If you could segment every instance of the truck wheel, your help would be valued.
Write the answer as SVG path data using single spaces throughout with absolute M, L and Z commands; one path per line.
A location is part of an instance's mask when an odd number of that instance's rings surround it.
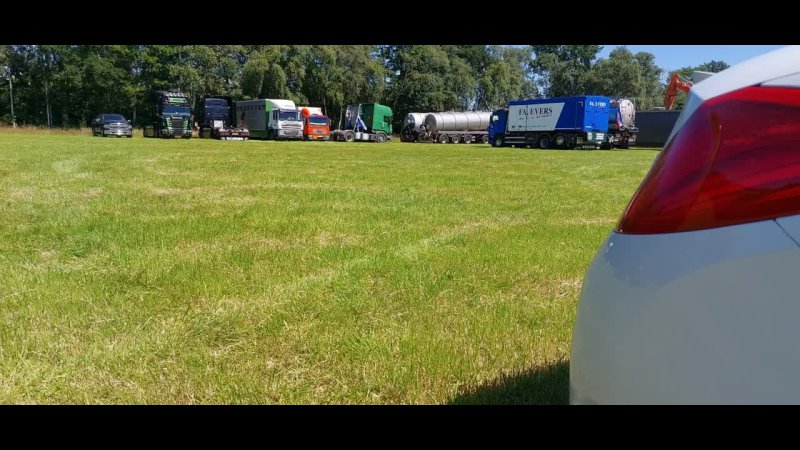
M 443 144 L 448 142 L 448 139 L 446 135 L 442 134 L 437 137 L 437 142 Z
M 503 147 L 504 144 L 504 140 L 502 136 L 497 136 L 495 139 L 494 143 L 494 147 Z
M 609 143 L 605 143 L 601 144 L 600 148 L 604 150 L 608 150 L 612 149 L 612 145 Z
M 344 138 L 345 142 L 352 142 L 355 140 L 355 136 L 354 132 L 347 130 L 344 134 Z
M 559 134 L 554 137 L 553 141 L 556 147 L 559 148 L 565 148 L 566 146 L 567 139 L 566 138 L 563 134 Z
M 461 139 L 459 135 L 452 135 L 450 139 L 452 144 L 457 144 L 459 143 Z
M 385 133 L 381 132 L 379 132 L 376 137 L 376 142 L 379 143 L 383 143 L 386 141 L 386 137 Z
M 489 143 L 489 139 L 488 135 L 483 135 L 481 138 L 481 142 L 484 144 L 488 144 Z
M 549 135 L 543 135 L 538 139 L 537 143 L 539 148 L 542 149 L 546 149 L 550 147 L 550 143 L 551 143 Z

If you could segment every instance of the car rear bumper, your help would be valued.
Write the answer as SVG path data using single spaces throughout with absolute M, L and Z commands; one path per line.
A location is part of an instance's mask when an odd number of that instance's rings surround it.
M 800 403 L 800 327 L 797 323 L 800 316 L 800 248 L 775 220 L 767 221 L 700 231 L 654 235 L 628 235 L 611 233 L 589 267 L 585 277 L 573 335 L 570 369 L 570 404 L 665 404 Z

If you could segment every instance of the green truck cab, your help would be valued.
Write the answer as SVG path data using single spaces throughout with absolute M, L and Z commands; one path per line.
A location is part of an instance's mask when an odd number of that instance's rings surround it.
M 391 140 L 392 130 L 392 111 L 390 107 L 376 103 L 368 103 L 348 107 L 344 117 L 344 127 L 341 118 L 339 128 L 331 132 L 332 140 L 349 142 L 362 141 L 381 143 Z

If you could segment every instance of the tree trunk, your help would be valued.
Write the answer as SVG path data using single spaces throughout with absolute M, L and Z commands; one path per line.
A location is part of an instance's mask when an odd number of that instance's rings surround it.
M 52 128 L 51 110 L 50 106 L 49 97 L 49 91 L 47 83 L 44 84 L 45 91 L 46 105 L 46 109 L 48 128 Z

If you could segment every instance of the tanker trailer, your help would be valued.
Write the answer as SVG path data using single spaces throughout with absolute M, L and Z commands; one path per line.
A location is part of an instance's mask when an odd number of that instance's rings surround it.
M 461 142 L 468 143 L 476 142 L 489 143 L 488 130 L 491 114 L 490 112 L 444 112 L 440 113 L 431 113 L 426 116 L 419 135 L 419 139 L 441 143 L 457 143 Z
M 417 142 L 421 127 L 424 123 L 424 120 L 428 113 L 419 113 L 414 112 L 406 114 L 401 132 L 401 142 Z

